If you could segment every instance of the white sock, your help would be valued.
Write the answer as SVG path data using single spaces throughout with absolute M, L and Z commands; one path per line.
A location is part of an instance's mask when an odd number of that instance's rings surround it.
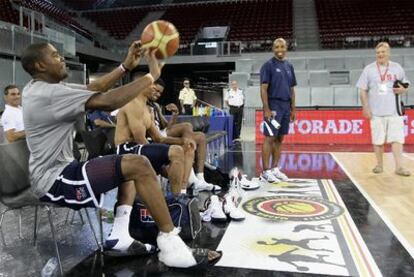
M 181 193 L 184 194 L 188 193 L 187 192 L 187 190 L 185 189 L 181 189 Z
M 125 250 L 131 245 L 134 240 L 130 235 L 128 229 L 129 228 L 130 214 L 133 206 L 125 205 L 119 205 L 116 210 L 116 217 L 115 217 L 111 233 L 107 240 L 118 240 L 118 241 L 114 248 L 118 250 Z
M 189 184 L 192 184 L 198 181 L 197 176 L 195 174 L 194 169 L 191 169 L 189 178 L 188 182 L 189 180 Z
M 197 173 L 196 175 L 199 180 L 204 181 L 205 181 L 204 177 L 204 173 Z

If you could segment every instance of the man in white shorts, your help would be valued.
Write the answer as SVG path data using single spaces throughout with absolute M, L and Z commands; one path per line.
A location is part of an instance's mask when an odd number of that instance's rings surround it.
M 381 42 L 376 47 L 376 61 L 366 66 L 363 71 L 357 83 L 360 93 L 364 117 L 370 120 L 372 140 L 377 161 L 377 165 L 373 168 L 373 172 L 377 174 L 383 172 L 383 155 L 385 143 L 391 143 L 392 147 L 392 151 L 395 161 L 395 174 L 402 176 L 410 176 L 410 171 L 402 167 L 402 146 L 404 143 L 404 118 L 398 113 L 400 103 L 397 99 L 396 95 L 402 95 L 409 90 L 401 85 L 397 88 L 393 88 L 394 83 L 397 79 L 405 83 L 409 83 L 400 64 L 390 61 L 390 48 L 389 44 L 385 42 Z

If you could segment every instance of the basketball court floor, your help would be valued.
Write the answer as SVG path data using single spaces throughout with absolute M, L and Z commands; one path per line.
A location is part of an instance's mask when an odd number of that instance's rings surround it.
M 240 207 L 247 217 L 243 222 L 228 222 L 224 224 L 203 223 L 203 229 L 191 246 L 205 247 L 222 250 L 225 254 L 215 266 L 197 270 L 185 270 L 169 269 L 158 262 L 156 256 L 128 258 L 105 258 L 101 260 L 89 228 L 77 214 L 65 224 L 66 211 L 62 208 L 55 212 L 55 222 L 58 228 L 64 268 L 68 276 L 265 276 L 414 276 L 414 232 L 412 226 L 414 219 L 414 176 L 406 178 L 394 175 L 391 153 L 386 155 L 385 172 L 378 176 L 370 172 L 374 162 L 370 146 L 360 147 L 316 145 L 312 146 L 286 146 L 281 157 L 281 168 L 291 178 L 289 182 L 263 185 L 259 190 L 246 192 Z M 23 214 L 22 240 L 18 238 L 17 217 L 8 216 L 3 232 L 7 246 L 1 244 L 0 276 L 38 276 L 42 267 L 54 253 L 46 218 L 41 220 L 39 240 L 34 248 L 31 243 L 33 212 L 27 209 Z M 226 150 L 220 158 L 220 166 L 225 172 L 236 166 L 251 178 L 259 175 L 261 170 L 261 148 L 252 141 L 243 141 Z M 414 154 L 407 147 L 403 158 L 407 168 L 414 169 Z M 110 224 L 104 223 L 105 233 L 110 232 Z

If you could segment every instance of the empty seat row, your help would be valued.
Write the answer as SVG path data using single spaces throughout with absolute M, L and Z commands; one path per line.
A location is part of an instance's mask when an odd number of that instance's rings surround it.
M 410 15 L 414 14 L 414 2 L 410 0 L 389 1 L 387 0 L 368 0 L 364 1 L 354 0 L 343 0 L 339 1 L 323 0 L 315 0 L 315 4 L 320 34 L 321 43 L 324 48 L 341 48 L 346 45 L 345 38 L 351 36 L 380 36 L 387 37 L 391 35 L 412 35 L 412 31 L 414 27 L 414 23 Z M 348 44 L 348 46 L 352 47 L 360 45 Z M 372 45 L 363 45 L 366 47 Z

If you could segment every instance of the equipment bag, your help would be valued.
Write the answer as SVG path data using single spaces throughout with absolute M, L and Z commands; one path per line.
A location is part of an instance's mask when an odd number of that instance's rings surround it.
M 177 199 L 171 195 L 167 195 L 166 200 L 167 204 L 174 226 L 181 228 L 180 236 L 183 240 L 188 241 L 195 239 L 197 235 L 201 230 L 201 220 L 198 206 L 198 202 L 196 198 L 190 198 L 185 195 L 180 195 Z M 136 200 L 133 206 L 130 217 L 129 232 L 131 237 L 144 243 L 156 244 L 156 240 L 158 233 L 158 228 L 148 210 L 141 201 Z

